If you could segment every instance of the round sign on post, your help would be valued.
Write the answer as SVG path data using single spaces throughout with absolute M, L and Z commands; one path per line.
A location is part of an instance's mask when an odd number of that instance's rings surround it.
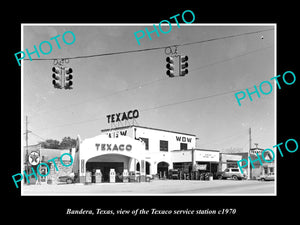
M 34 166 L 40 163 L 40 157 L 38 152 L 33 151 L 29 154 L 28 159 L 29 163 Z

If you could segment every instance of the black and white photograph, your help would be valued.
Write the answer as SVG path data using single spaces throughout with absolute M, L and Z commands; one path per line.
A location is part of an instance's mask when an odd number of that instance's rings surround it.
M 27 133 L 23 144 L 22 161 L 25 173 L 14 177 L 16 186 L 21 186 L 22 195 L 276 195 L 276 160 L 274 147 L 276 123 L 275 119 L 276 89 L 277 84 L 273 77 L 276 72 L 276 24 L 200 24 L 188 23 L 178 24 L 166 21 L 158 24 L 103 24 L 26 24 L 22 26 L 23 48 L 27 50 L 18 54 L 22 65 L 23 97 L 22 133 Z M 285 78 L 289 86 L 293 80 L 293 74 L 287 74 Z M 187 11 L 184 15 L 191 14 L 189 22 L 193 19 L 193 11 Z M 283 88 L 285 84 L 282 78 L 277 78 Z
M 257 2 L 197 2 L 198 7 L 190 7 L 184 2 L 167 2 L 167 7 L 151 2 L 140 2 L 136 5 L 130 2 L 108 4 L 87 1 L 83 2 L 45 2 L 37 4 L 33 2 L 19 3 L 10 8 L 3 27 L 5 61 L 2 67 L 6 69 L 2 79 L 4 123 L 3 130 L 3 162 L 6 162 L 8 194 L 4 214 L 8 221 L 17 219 L 16 214 L 24 223 L 52 221 L 58 223 L 84 222 L 113 223 L 117 220 L 122 223 L 161 221 L 184 223 L 214 223 L 217 218 L 221 223 L 268 222 L 282 218 L 292 220 L 298 215 L 294 202 L 299 198 L 297 165 L 299 159 L 298 102 L 299 86 L 297 78 L 299 64 L 297 60 L 297 6 L 288 1 L 279 3 Z

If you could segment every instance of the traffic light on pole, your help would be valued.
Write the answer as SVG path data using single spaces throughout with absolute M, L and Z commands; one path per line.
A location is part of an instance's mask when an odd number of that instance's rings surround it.
M 174 77 L 174 58 L 172 57 L 167 57 L 166 59 L 167 63 L 166 68 L 168 69 L 166 73 L 169 77 Z
M 52 69 L 53 73 L 52 77 L 54 80 L 53 79 L 52 83 L 54 86 L 54 88 L 62 89 L 62 77 L 61 68 L 57 67 L 53 67 Z
M 73 75 L 71 73 L 73 72 L 72 68 L 67 68 L 65 71 L 65 86 L 64 84 L 65 89 L 72 89 L 73 81 L 72 82 Z
M 188 74 L 188 68 L 187 70 L 188 64 L 188 56 L 181 56 L 180 54 L 179 59 L 179 76 L 186 76 L 184 75 Z

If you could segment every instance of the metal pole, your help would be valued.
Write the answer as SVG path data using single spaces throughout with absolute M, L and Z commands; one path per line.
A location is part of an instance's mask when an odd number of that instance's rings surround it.
M 61 72 L 62 84 L 62 88 L 65 88 L 65 67 L 63 66 L 61 66 Z
M 26 136 L 26 153 L 28 156 L 28 116 L 26 116 L 26 134 L 25 132 Z
M 250 156 L 251 146 L 251 128 L 249 128 L 249 143 L 248 158 L 248 179 L 250 179 L 250 161 L 249 157 L 252 157 Z
M 29 164 L 28 155 L 29 157 L 28 150 L 28 133 L 32 132 L 28 130 L 28 116 L 26 116 L 25 123 L 25 130 L 26 128 L 25 132 L 26 148 L 25 160 L 24 161 L 25 166 L 25 170 L 28 174 L 29 168 Z M 27 183 L 27 179 L 24 179 L 24 182 Z
M 25 133 L 26 145 L 25 164 L 26 168 L 25 169 L 28 175 L 28 169 L 29 165 L 27 164 L 29 164 L 28 159 L 28 116 L 26 116 L 26 129 Z M 27 179 L 24 179 L 25 183 L 27 183 Z
M 179 70 L 179 76 L 181 76 L 181 55 L 179 55 L 179 68 L 178 66 Z

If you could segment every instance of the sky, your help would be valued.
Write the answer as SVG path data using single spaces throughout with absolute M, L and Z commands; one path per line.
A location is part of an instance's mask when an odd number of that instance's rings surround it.
M 253 92 L 254 86 L 275 76 L 274 43 L 274 30 L 188 45 L 178 46 L 178 53 L 189 57 L 189 73 L 183 77 L 169 78 L 166 74 L 166 55 L 164 49 L 87 58 L 70 59 L 66 66 L 73 69 L 73 90 L 55 89 L 52 84 L 52 76 L 53 58 L 64 58 L 178 45 L 274 28 L 273 25 L 240 25 L 182 24 L 179 29 L 175 23 L 168 34 L 160 33 L 159 38 L 155 33 L 151 33 L 152 41 L 145 35 L 139 46 L 134 36 L 134 32 L 147 28 L 150 32 L 153 28 L 152 24 L 133 24 L 121 25 L 111 24 L 43 25 L 23 24 L 22 52 L 27 48 L 30 52 L 43 41 L 51 41 L 53 51 L 47 55 L 40 54 L 40 58 L 50 60 L 22 60 L 23 97 L 22 106 L 23 129 L 25 129 L 25 116 L 28 116 L 29 145 L 48 139 L 56 139 L 60 141 L 65 136 L 75 138 L 80 135 L 81 139 L 89 138 L 99 135 L 102 129 L 110 128 L 106 115 L 138 109 L 140 117 L 136 120 L 138 125 L 193 134 L 198 138 L 196 147 L 224 151 L 246 151 L 249 147 L 249 127 L 252 132 L 252 143 L 258 143 L 259 148 L 271 148 L 275 143 L 275 105 L 274 96 L 275 82 L 271 94 L 258 97 L 254 94 L 252 103 L 248 97 L 242 101 L 240 107 L 234 95 L 238 90 L 252 87 L 248 90 Z M 61 49 L 57 48 L 55 41 L 49 39 L 57 35 L 61 35 L 67 31 L 72 31 L 77 38 L 73 44 L 67 45 L 58 37 Z M 263 90 L 268 91 L 269 87 L 263 85 Z M 47 45 L 43 45 L 43 50 L 47 52 Z M 66 35 L 67 42 L 73 39 Z M 31 58 L 38 58 L 35 53 Z

